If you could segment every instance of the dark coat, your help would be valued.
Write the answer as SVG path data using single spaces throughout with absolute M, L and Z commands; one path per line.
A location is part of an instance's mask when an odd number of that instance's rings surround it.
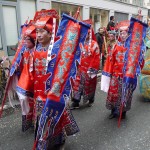
M 110 31 L 111 30 L 110 27 L 115 27 L 115 23 L 112 21 L 110 21 L 107 26 L 107 31 Z

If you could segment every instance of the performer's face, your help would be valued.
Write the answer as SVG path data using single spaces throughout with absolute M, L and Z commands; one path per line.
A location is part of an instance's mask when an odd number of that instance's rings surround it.
M 115 35 L 113 34 L 109 34 L 109 40 L 112 41 L 115 39 Z
M 34 47 L 34 43 L 30 41 L 32 40 L 31 39 L 28 35 L 26 38 L 25 36 L 24 42 L 25 40 L 25 44 L 27 48 L 32 49 Z
M 122 42 L 125 42 L 128 36 L 128 32 L 125 30 L 124 30 L 120 32 L 120 38 Z
M 44 29 L 40 28 L 36 29 L 36 34 L 38 42 L 42 44 L 44 46 L 48 45 L 50 42 L 51 37 L 51 33 Z

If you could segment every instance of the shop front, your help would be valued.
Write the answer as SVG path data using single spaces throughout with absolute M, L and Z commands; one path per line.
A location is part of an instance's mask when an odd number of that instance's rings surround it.
M 93 23 L 93 27 L 95 32 L 97 32 L 100 27 L 107 27 L 107 26 L 109 19 L 109 11 L 108 10 L 104 10 L 95 8 L 90 8 L 90 19 L 92 19 Z
M 52 2 L 51 5 L 52 8 L 56 10 L 59 14 L 60 18 L 62 14 L 65 13 L 69 15 L 74 16 L 80 6 L 80 15 L 78 19 L 81 20 L 82 20 L 82 6 L 68 4 L 64 3 Z
M 2 53 L 9 56 L 13 56 L 16 52 L 12 50 L 11 49 L 17 46 L 20 28 L 21 25 L 24 24 L 27 19 L 32 19 L 37 9 L 38 10 L 45 9 L 49 9 L 53 8 L 57 10 L 61 20 L 61 15 L 64 13 L 74 16 L 74 15 L 79 7 L 80 7 L 80 15 L 79 20 L 86 19 L 92 18 L 94 31 L 97 32 L 98 28 L 103 27 L 107 27 L 107 25 L 109 21 L 109 17 L 111 16 L 115 16 L 115 21 L 116 23 L 121 21 L 130 19 L 132 16 L 136 18 L 138 8 L 140 8 L 138 6 L 120 2 L 118 1 L 111 1 L 101 0 L 101 2 L 98 1 L 100 0 L 95 0 L 91 2 L 91 0 L 82 1 L 80 0 L 65 0 L 67 1 L 61 0 L 0 0 L 0 53 L 0 57 Z M 142 14 L 142 19 L 143 21 L 147 20 L 148 9 L 147 9 L 143 7 L 141 9 Z M 122 12 L 122 7 L 124 8 Z
M 53 2 L 52 0 L 51 5 L 52 8 L 57 10 L 59 14 L 60 17 L 63 13 L 64 13 L 68 14 L 72 16 L 74 16 L 74 15 L 80 6 L 80 17 L 77 19 L 82 20 L 83 18 L 83 14 L 84 16 L 85 14 L 82 13 L 88 13 L 88 14 L 85 15 L 87 16 L 89 16 L 85 19 L 92 19 L 94 31 L 97 32 L 98 28 L 102 27 L 106 27 L 109 20 L 109 12 L 110 11 L 101 9 L 93 8 L 89 8 L 89 12 L 87 10 L 86 12 L 84 11 L 85 9 L 83 11 L 83 6 L 76 5 L 63 3 L 57 2 Z

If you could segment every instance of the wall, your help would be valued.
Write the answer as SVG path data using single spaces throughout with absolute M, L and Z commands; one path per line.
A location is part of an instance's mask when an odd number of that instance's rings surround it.
M 21 21 L 21 25 L 23 25 L 27 19 L 31 20 L 31 18 L 32 20 L 36 11 L 36 7 L 35 0 L 21 0 L 19 1 L 20 15 Z
M 50 9 L 51 7 L 51 0 L 37 0 L 37 10 L 46 9 Z

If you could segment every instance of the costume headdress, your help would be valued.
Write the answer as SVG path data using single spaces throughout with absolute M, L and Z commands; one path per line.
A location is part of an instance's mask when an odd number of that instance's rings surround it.
M 125 20 L 120 22 L 116 25 L 116 28 L 120 31 L 128 30 L 130 23 L 130 21 L 129 20 Z
M 58 19 L 59 17 L 57 11 L 55 9 L 51 9 L 49 10 L 45 10 L 37 11 L 35 15 L 33 20 L 36 21 L 40 19 L 42 17 L 49 17 Z
M 52 32 L 53 26 L 52 28 L 53 24 L 53 18 L 49 17 L 42 17 L 36 21 L 35 24 L 36 28 L 42 28 L 50 32 Z
M 25 37 L 28 36 L 35 40 L 36 38 L 36 33 L 35 26 L 33 25 L 29 25 L 24 32 L 24 35 Z
M 48 31 L 51 32 L 53 32 L 54 28 L 53 29 L 53 25 L 55 25 L 55 31 L 56 29 L 56 19 L 60 18 L 59 17 L 57 11 L 53 9 L 49 10 L 45 10 L 37 11 L 34 17 L 34 20 L 33 20 L 35 23 L 36 28 L 43 28 Z

